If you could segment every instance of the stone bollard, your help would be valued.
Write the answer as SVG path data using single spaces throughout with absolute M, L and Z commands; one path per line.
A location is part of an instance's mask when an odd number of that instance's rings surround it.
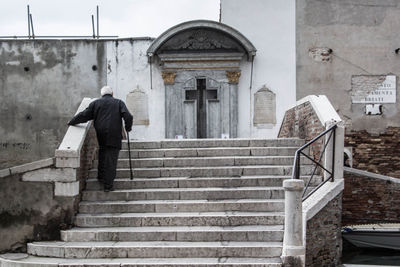
M 285 217 L 284 234 L 282 256 L 281 256 L 284 267 L 300 267 L 305 265 L 305 249 L 303 239 L 303 233 L 302 202 L 302 197 L 301 197 L 304 187 L 304 181 L 296 179 L 288 179 L 283 182 L 283 186 L 285 191 Z

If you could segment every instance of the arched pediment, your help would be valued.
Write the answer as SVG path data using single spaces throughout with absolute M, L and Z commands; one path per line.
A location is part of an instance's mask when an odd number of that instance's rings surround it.
M 222 52 L 239 53 L 246 54 L 249 61 L 256 55 L 256 49 L 248 39 L 239 32 L 231 27 L 221 23 L 213 21 L 201 20 L 196 20 L 183 23 L 175 26 L 162 33 L 151 45 L 147 51 L 147 55 L 151 61 L 155 55 L 177 53 L 217 53 Z

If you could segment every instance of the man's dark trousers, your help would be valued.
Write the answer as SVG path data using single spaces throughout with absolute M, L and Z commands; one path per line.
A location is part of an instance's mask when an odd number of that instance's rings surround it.
M 120 149 L 118 148 L 106 146 L 100 146 L 98 156 L 99 160 L 98 165 L 98 178 L 99 180 L 104 182 L 104 188 L 107 189 L 112 189 L 114 180 L 116 176 L 116 170 L 118 159 L 118 157 Z

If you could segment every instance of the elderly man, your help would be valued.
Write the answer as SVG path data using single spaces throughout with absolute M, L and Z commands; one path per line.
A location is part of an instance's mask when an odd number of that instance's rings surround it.
M 99 182 L 104 183 L 104 191 L 106 192 L 113 191 L 113 184 L 116 174 L 118 155 L 121 148 L 122 134 L 122 118 L 125 123 L 125 129 L 127 132 L 131 131 L 133 118 L 123 101 L 118 99 L 113 98 L 113 92 L 111 86 L 104 86 L 101 90 L 101 95 L 102 97 L 94 101 L 83 111 L 74 116 L 68 124 L 69 125 L 74 125 L 92 120 L 94 121 L 94 128 L 95 128 L 99 145 L 98 161 L 98 178 Z

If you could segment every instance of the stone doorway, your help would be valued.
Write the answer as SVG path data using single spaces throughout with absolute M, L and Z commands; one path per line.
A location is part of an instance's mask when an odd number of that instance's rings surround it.
M 247 60 L 252 60 L 255 55 L 256 49 L 246 38 L 237 31 L 226 25 L 211 21 L 191 21 L 173 27 L 165 32 L 153 42 L 147 51 L 150 63 L 160 68 L 165 88 L 165 138 L 236 138 L 238 129 L 238 85 L 240 74 L 240 64 L 247 54 Z

